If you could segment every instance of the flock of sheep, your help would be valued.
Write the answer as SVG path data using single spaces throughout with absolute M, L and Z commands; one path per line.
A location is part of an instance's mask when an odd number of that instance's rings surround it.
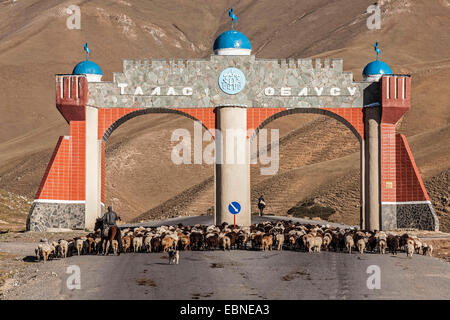
M 415 236 L 404 234 L 400 236 L 379 231 L 375 232 L 368 232 L 352 229 L 333 228 L 328 225 L 320 225 L 293 223 L 289 221 L 266 222 L 255 224 L 248 227 L 230 226 L 225 223 L 218 226 L 213 225 L 207 226 L 203 225 L 185 226 L 181 224 L 173 226 L 163 226 L 150 228 L 138 227 L 133 229 L 129 228 L 122 230 L 123 252 L 167 252 L 171 250 L 208 250 L 221 249 L 226 250 L 237 249 L 270 250 L 274 247 L 278 250 L 288 249 L 293 250 L 303 250 L 311 253 L 323 250 L 346 251 L 350 253 L 356 249 L 360 253 L 369 252 L 385 254 L 386 250 L 395 255 L 402 249 L 410 258 L 414 253 L 432 256 L 433 246 L 428 245 Z M 70 255 L 93 254 L 101 254 L 118 253 L 118 242 L 114 240 L 105 248 L 105 241 L 101 240 L 99 233 L 91 233 L 84 237 L 52 242 L 44 241 L 39 244 L 35 251 L 37 260 L 42 259 L 46 261 L 50 258 L 65 258 Z

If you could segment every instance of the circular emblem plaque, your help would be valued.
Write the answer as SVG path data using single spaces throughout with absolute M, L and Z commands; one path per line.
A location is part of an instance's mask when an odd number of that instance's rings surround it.
M 231 95 L 236 94 L 243 90 L 245 83 L 245 77 L 242 71 L 236 68 L 231 67 L 226 69 L 222 71 L 219 77 L 219 86 L 223 92 Z

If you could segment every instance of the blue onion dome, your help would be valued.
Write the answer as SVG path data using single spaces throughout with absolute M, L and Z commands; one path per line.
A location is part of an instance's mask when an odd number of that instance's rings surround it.
M 363 75 L 384 75 L 384 74 L 388 75 L 392 74 L 392 71 L 388 64 L 384 62 L 379 60 L 375 60 L 366 65 L 366 66 L 363 71 Z
M 391 75 L 393 74 L 391 69 L 388 64 L 378 59 L 378 56 L 381 52 L 379 48 L 378 47 L 378 43 L 377 41 L 374 45 L 374 50 L 375 50 L 377 54 L 377 59 L 367 64 L 363 70 L 362 74 L 364 78 L 364 80 L 369 81 L 377 81 L 384 75 Z
M 75 67 L 72 72 L 72 75 L 86 75 L 88 82 L 97 82 L 101 81 L 101 80 L 103 73 L 100 67 L 94 62 L 88 60 L 90 50 L 87 43 L 84 44 L 84 49 L 86 53 L 86 60 L 79 62 Z
M 213 50 L 216 55 L 251 55 L 251 46 L 250 42 L 246 36 L 242 33 L 236 30 L 229 30 L 224 32 L 218 36 L 214 43 Z
M 100 67 L 95 63 L 91 61 L 87 60 L 85 60 L 77 64 L 73 70 L 72 74 L 75 75 L 94 74 L 99 75 L 103 75 L 103 73 Z

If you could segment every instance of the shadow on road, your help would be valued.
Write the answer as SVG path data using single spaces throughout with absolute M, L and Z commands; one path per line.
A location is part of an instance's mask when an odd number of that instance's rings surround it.
M 35 256 L 25 256 L 22 260 L 22 261 L 27 262 L 37 262 L 37 260 Z

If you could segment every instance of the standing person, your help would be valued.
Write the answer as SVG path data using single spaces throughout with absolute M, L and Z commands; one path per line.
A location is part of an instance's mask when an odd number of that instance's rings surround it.
M 108 231 L 111 226 L 115 226 L 117 227 L 116 221 L 119 220 L 121 221 L 121 218 L 113 211 L 112 210 L 112 206 L 108 206 L 108 211 L 104 214 L 102 218 L 103 222 L 103 226 L 102 233 L 107 235 Z M 119 255 L 122 250 L 122 246 L 121 233 L 120 228 L 117 228 L 118 244 L 119 249 L 118 251 Z
M 266 205 L 263 195 L 261 195 L 258 200 L 258 208 L 260 211 L 260 216 L 264 215 L 263 214 L 263 211 L 266 206 Z

